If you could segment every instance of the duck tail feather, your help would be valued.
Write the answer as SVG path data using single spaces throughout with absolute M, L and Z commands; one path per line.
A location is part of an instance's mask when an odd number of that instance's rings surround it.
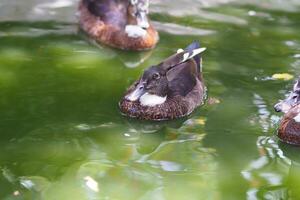
M 200 42 L 196 41 L 194 41 L 189 45 L 187 46 L 185 50 L 189 52 L 191 55 L 194 54 L 194 51 L 201 48 Z M 197 66 L 198 73 L 202 72 L 201 56 L 201 53 L 198 53 L 194 56 L 193 57 L 194 61 L 196 62 Z
M 192 52 L 192 51 L 201 47 L 200 43 L 197 41 L 193 41 L 191 44 L 186 47 L 186 50 Z

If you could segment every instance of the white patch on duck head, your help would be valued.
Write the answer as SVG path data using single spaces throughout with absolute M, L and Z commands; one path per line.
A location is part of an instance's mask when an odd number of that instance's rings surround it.
M 128 37 L 137 38 L 146 36 L 147 32 L 146 30 L 141 27 L 137 25 L 126 25 L 125 30 L 125 31 L 128 36 Z
M 293 119 L 297 122 L 299 123 L 300 121 L 300 113 L 296 115 Z
M 190 52 L 188 52 L 183 55 L 183 59 L 182 62 L 184 62 L 189 59 L 190 59 L 199 54 L 205 51 L 207 49 L 205 48 L 197 48 L 199 49 L 194 49 L 190 55 Z
M 162 97 L 157 95 L 146 93 L 145 94 L 141 96 L 139 100 L 141 104 L 141 105 L 145 106 L 149 106 L 151 107 L 162 104 L 166 101 L 167 97 L 168 96 Z

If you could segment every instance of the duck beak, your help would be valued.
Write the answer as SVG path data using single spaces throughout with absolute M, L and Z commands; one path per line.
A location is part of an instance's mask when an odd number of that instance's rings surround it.
M 287 113 L 294 105 L 293 100 L 291 99 L 288 99 L 281 101 L 274 106 L 274 108 L 276 112 L 280 112 Z
M 136 101 L 146 92 L 144 88 L 145 88 L 145 86 L 143 82 L 141 84 L 140 82 L 132 92 L 125 96 L 125 99 L 131 101 Z
M 150 26 L 148 20 L 146 12 L 142 11 L 143 12 L 138 12 L 137 15 L 137 25 L 144 29 L 146 29 Z
M 274 106 L 274 110 L 277 112 L 282 112 L 282 105 L 281 104 L 283 103 L 280 102 L 278 103 Z

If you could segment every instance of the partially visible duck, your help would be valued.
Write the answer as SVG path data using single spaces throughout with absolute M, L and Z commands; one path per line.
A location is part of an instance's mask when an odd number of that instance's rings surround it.
M 198 42 L 194 42 L 185 49 L 179 49 L 176 53 L 159 64 L 146 69 L 141 77 L 133 84 L 129 88 L 124 96 L 119 103 L 121 112 L 131 117 L 148 120 L 165 120 L 179 118 L 190 114 L 193 110 L 204 102 L 205 94 L 205 87 L 202 75 L 202 63 L 201 54 L 206 48 L 200 48 L 200 44 Z
M 275 111 L 279 112 L 283 112 L 285 113 L 280 123 L 278 131 L 278 136 L 283 142 L 295 145 L 300 145 L 300 78 L 299 78 L 294 85 L 292 91 L 287 98 L 281 101 L 274 106 Z
M 129 50 L 144 50 L 153 48 L 158 41 L 159 37 L 157 32 L 150 22 L 147 15 L 148 13 L 149 0 L 81 0 L 79 6 L 79 22 L 80 26 L 87 34 L 98 42 L 104 44 L 117 48 Z

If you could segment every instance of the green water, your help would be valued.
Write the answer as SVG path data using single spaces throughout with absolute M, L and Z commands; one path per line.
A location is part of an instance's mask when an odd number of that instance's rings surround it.
M 0 5 L 0 189 L 0 199 L 11 200 L 19 199 L 74 200 L 96 199 L 107 200 L 162 200 L 257 199 L 300 199 L 300 149 L 280 143 L 274 134 L 281 115 L 273 111 L 273 105 L 288 92 L 294 81 L 272 80 L 272 75 L 276 73 L 288 73 L 297 77 L 300 69 L 300 4 L 296 1 L 278 1 L 234 2 L 221 4 L 217 1 L 153 1 L 151 16 L 160 33 L 160 42 L 155 50 L 140 53 L 119 51 L 105 47 L 97 47 L 82 34 L 77 32 L 75 13 L 76 1 L 61 0 L 62 5 L 51 6 L 50 1 L 15 1 L 1 0 Z M 199 40 L 208 49 L 204 54 L 204 75 L 209 97 L 215 99 L 215 103 L 207 103 L 186 118 L 168 122 L 146 122 L 129 119 L 121 115 L 118 109 L 118 102 L 124 91 L 141 73 L 146 67 L 159 62 L 179 48 L 183 48 L 194 40 Z

